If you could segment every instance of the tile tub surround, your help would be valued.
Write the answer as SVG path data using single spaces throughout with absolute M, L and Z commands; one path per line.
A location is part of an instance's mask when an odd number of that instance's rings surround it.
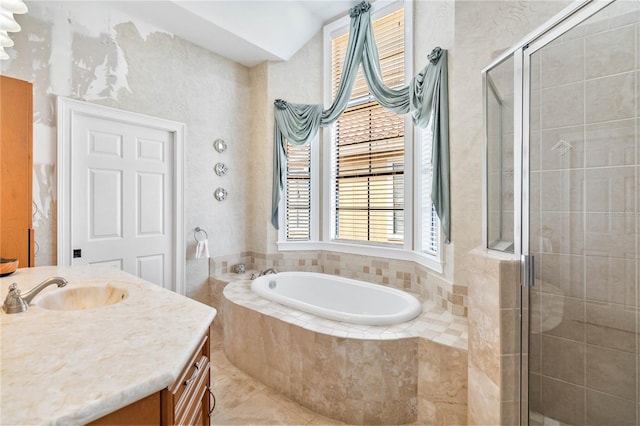
M 427 424 L 466 423 L 466 319 L 455 316 L 429 301 L 423 305 L 424 313 L 415 320 L 392 326 L 370 326 L 354 325 L 322 319 L 266 300 L 251 292 L 249 280 L 233 281 L 225 287 L 221 301 L 225 354 L 233 364 L 285 396 L 320 414 L 353 424 L 407 424 L 418 420 Z M 422 353 L 442 354 L 438 357 L 427 359 Z
M 368 256 L 322 251 L 286 251 L 270 254 L 248 251 L 239 253 L 211 258 L 209 266 L 210 277 L 217 277 L 234 271 L 234 266 L 239 263 L 244 263 L 248 269 L 262 270 L 273 267 L 280 271 L 293 271 L 316 272 L 340 276 L 388 286 L 415 293 L 432 300 L 438 305 L 455 315 L 467 316 L 467 287 L 453 284 L 437 277 L 425 267 L 412 261 L 393 260 Z
M 26 291 L 49 276 L 62 276 L 68 280 L 67 289 L 85 284 L 110 283 L 128 290 L 129 296 L 120 303 L 94 309 L 71 311 L 47 310 L 32 304 L 27 312 L 18 314 L 0 313 L 1 347 L 0 424 L 85 424 L 167 387 L 175 381 L 216 314 L 215 309 L 154 285 L 112 267 L 82 266 L 78 267 L 41 267 L 20 269 L 11 276 L 0 278 L 0 295 L 6 296 L 10 283 L 16 282 L 21 290 Z M 36 304 L 41 296 L 62 290 L 50 285 L 33 300 Z

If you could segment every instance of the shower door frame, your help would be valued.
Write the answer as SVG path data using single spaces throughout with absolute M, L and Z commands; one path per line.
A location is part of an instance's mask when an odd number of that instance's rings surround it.
M 530 108 L 531 56 L 559 37 L 601 11 L 617 0 L 595 0 L 585 3 L 579 8 L 571 12 L 565 19 L 544 31 L 541 35 L 514 53 L 516 62 L 522 64 L 520 102 L 514 106 L 514 111 L 519 109 L 521 116 L 521 145 L 521 157 L 521 206 L 522 210 L 521 233 L 522 291 L 521 318 L 521 354 L 520 425 L 529 425 L 528 388 L 528 357 L 523 357 L 524 352 L 528 354 L 530 331 L 530 323 L 529 318 L 524 318 L 524 311 L 530 316 L 530 295 L 531 289 L 535 284 L 535 258 L 530 252 L 530 162 Z M 513 113 L 518 114 L 518 110 Z
M 513 55 L 514 61 L 514 170 L 514 255 L 520 258 L 521 265 L 520 288 L 520 384 L 519 388 L 520 414 L 520 425 L 529 425 L 528 390 L 528 365 L 530 294 L 531 289 L 535 284 L 535 260 L 529 251 L 530 239 L 530 198 L 530 105 L 531 55 L 543 48 L 557 38 L 604 9 L 617 0 L 576 0 L 537 29 L 525 36 L 521 41 L 498 57 L 490 64 L 482 70 L 483 88 L 485 133 L 483 167 L 483 243 L 485 250 L 492 252 L 498 251 L 489 247 L 488 234 L 488 204 L 487 183 L 488 159 L 487 96 L 488 72 Z

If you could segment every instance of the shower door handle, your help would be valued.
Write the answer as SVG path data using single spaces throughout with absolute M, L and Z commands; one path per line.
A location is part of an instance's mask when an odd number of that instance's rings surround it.
M 535 256 L 531 255 L 522 255 L 524 271 L 523 275 L 524 281 L 524 287 L 535 287 Z

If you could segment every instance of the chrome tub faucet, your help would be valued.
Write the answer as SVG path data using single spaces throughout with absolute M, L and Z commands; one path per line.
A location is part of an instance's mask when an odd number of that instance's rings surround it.
M 274 268 L 269 268 L 267 269 L 266 269 L 259 274 L 259 276 L 263 276 L 269 274 L 276 274 L 279 272 Z

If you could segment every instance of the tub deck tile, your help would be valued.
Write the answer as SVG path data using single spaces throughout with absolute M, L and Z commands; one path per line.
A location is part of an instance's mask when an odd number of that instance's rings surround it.
M 342 338 L 346 337 L 364 340 L 389 340 L 393 339 L 419 337 L 431 340 L 459 349 L 468 350 L 467 318 L 454 315 L 431 300 L 424 301 L 422 314 L 415 319 L 404 323 L 388 326 L 376 326 L 353 324 L 329 320 L 269 301 L 252 292 L 250 287 L 251 281 L 247 279 L 243 279 L 236 281 L 232 281 L 224 288 L 223 293 L 226 298 L 232 302 L 305 329 Z

